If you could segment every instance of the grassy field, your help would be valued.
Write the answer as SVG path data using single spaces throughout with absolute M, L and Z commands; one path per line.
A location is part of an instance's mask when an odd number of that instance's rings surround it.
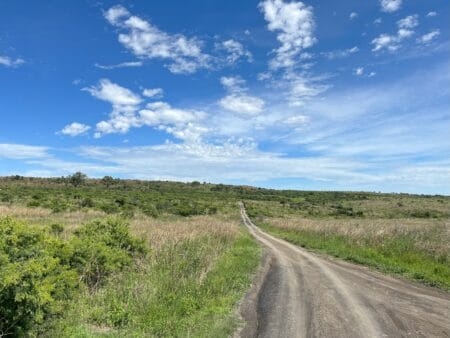
M 423 199 L 424 203 L 418 198 L 409 197 L 400 202 L 394 203 L 385 198 L 374 202 L 373 207 L 365 201 L 361 203 L 347 203 L 345 208 L 355 210 L 352 214 L 343 214 L 329 215 L 329 207 L 318 206 L 314 215 L 305 215 L 304 210 L 297 214 L 290 212 L 282 213 L 287 208 L 283 206 L 269 208 L 262 203 L 247 203 L 249 211 L 256 224 L 269 233 L 306 248 L 318 251 L 356 263 L 366 265 L 387 273 L 402 275 L 407 278 L 450 291 L 450 221 L 446 213 L 448 203 L 442 203 L 436 198 Z M 397 218 L 393 217 L 399 203 L 406 206 L 404 211 L 396 214 Z M 422 215 L 438 215 L 434 217 Z M 410 205 L 416 205 L 415 209 Z M 415 213 L 416 217 L 410 215 Z
M 237 322 L 232 310 L 251 282 L 250 277 L 259 261 L 259 248 L 242 230 L 238 222 L 206 216 L 198 216 L 182 220 L 176 219 L 160 221 L 143 218 L 134 220 L 131 226 L 132 232 L 145 240 L 152 250 L 146 258 L 138 261 L 135 268 L 111 276 L 105 286 L 93 293 L 86 288 L 70 306 L 68 311 L 55 325 L 47 336 L 72 337 L 80 337 L 101 335 L 114 337 L 133 336 L 171 336 L 224 337 L 229 335 L 236 327 Z
M 445 196 L 427 196 L 354 192 L 321 192 L 276 190 L 195 182 L 187 183 L 112 179 L 32 178 L 15 176 L 0 178 L 0 335 L 59 337 L 133 336 L 224 337 L 232 333 L 239 321 L 236 315 L 236 305 L 250 285 L 260 257 L 260 248 L 241 225 L 237 203 L 244 200 L 250 217 L 263 229 L 299 245 L 445 289 L 450 289 L 450 198 Z

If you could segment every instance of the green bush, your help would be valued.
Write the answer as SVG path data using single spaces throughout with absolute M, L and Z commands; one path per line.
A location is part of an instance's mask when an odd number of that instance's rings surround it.
M 134 257 L 145 254 L 146 248 L 143 241 L 134 237 L 130 234 L 128 226 L 125 221 L 119 218 L 107 218 L 106 220 L 96 221 L 84 225 L 75 231 L 74 236 L 71 240 L 74 249 L 74 253 L 72 257 L 72 265 L 76 268 L 82 279 L 89 287 L 95 287 L 102 283 L 106 276 L 131 264 Z
M 68 263 L 71 255 L 71 247 L 44 229 L 27 225 L 9 218 L 2 218 L 0 222 L 0 333 L 7 335 L 22 336 L 37 324 L 41 324 L 51 316 L 61 313 L 65 301 L 69 299 L 76 287 L 78 280 L 76 272 L 70 268 Z

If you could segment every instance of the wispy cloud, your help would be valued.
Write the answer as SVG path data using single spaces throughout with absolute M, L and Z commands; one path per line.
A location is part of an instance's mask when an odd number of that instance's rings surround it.
M 15 59 L 8 56 L 0 55 L 0 65 L 7 67 L 14 68 L 24 64 L 25 62 L 26 61 L 21 58 L 17 58 Z
M 46 158 L 50 156 L 48 152 L 50 148 L 42 146 L 27 145 L 19 144 L 6 144 L 2 143 L 4 144 L 0 144 L 0 158 L 15 159 L 27 159 Z
M 252 96 L 247 94 L 246 91 L 248 90 L 245 86 L 245 82 L 242 78 L 238 77 L 222 77 L 221 82 L 224 88 L 230 93 L 218 101 L 221 107 L 229 111 L 246 116 L 253 116 L 257 115 L 263 111 L 265 103 L 264 101 L 258 97 Z
M 129 62 L 125 62 L 113 65 L 102 65 L 97 63 L 96 62 L 95 67 L 102 69 L 109 70 L 120 68 L 133 67 L 140 67 L 144 64 L 143 63 L 142 61 L 131 61 Z
M 420 43 L 425 44 L 427 44 L 431 42 L 435 39 L 440 35 L 440 30 L 437 29 L 421 36 L 417 41 Z
M 353 46 L 355 47 L 340 50 L 336 50 L 327 52 L 323 52 L 320 54 L 331 60 L 333 59 L 340 58 L 344 58 L 356 53 L 359 52 L 359 48 L 357 46 Z

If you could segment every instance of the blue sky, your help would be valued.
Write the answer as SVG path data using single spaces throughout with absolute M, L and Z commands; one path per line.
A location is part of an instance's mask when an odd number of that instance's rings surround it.
M 80 170 L 93 177 L 111 175 L 116 177 L 189 181 L 194 180 L 281 188 L 331 190 L 358 190 L 450 194 L 450 42 L 449 38 L 450 2 L 442 0 L 304 1 L 265 0 L 261 1 L 33 1 L 0 1 L 0 175 L 62 176 Z

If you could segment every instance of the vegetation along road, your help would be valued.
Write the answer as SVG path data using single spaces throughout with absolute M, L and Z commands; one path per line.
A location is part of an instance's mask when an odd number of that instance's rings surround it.
M 257 322 L 252 332 L 244 330 L 245 335 L 264 337 L 445 337 L 450 336 L 450 297 L 447 293 L 427 287 L 423 287 L 368 270 L 367 268 L 345 262 L 340 262 L 322 257 L 261 231 L 249 218 L 242 203 L 241 216 L 252 235 L 266 247 L 268 254 L 268 270 L 260 282 L 257 298 L 255 302 Z

